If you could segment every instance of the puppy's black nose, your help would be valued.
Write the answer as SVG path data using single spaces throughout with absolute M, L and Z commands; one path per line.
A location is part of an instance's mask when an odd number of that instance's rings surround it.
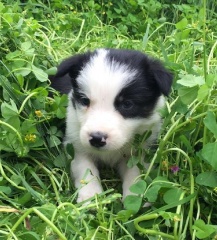
M 100 132 L 92 132 L 94 133 L 90 133 L 90 137 L 89 141 L 92 146 L 98 148 L 102 147 L 106 145 L 107 134 Z

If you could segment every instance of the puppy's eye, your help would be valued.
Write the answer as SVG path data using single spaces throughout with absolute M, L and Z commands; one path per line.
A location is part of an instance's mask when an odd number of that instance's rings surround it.
M 79 100 L 80 104 L 84 106 L 89 106 L 90 104 L 90 99 L 84 96 L 82 96 Z
M 133 108 L 134 104 L 132 100 L 123 100 L 120 105 L 121 105 L 122 108 L 126 110 L 129 110 Z

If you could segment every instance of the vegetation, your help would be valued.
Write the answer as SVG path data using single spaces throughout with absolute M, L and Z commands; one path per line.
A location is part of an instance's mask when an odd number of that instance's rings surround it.
M 217 239 L 217 124 L 216 120 L 217 112 L 217 51 L 217 29 L 216 20 L 217 5 L 215 1 L 197 0 L 119 0 L 56 1 L 32 0 L 24 1 L 0 0 L 0 7 L 0 181 L 0 239 L 28 240 L 81 239 L 117 239 L 121 240 L 140 239 L 174 239 L 178 240 L 193 239 Z M 61 144 L 64 126 L 65 108 L 67 104 L 67 96 L 61 96 L 49 87 L 48 75 L 56 72 L 55 66 L 64 58 L 75 53 L 99 47 L 107 47 L 137 49 L 162 60 L 174 74 L 173 91 L 163 112 L 164 122 L 157 150 L 145 153 L 150 165 L 148 170 L 143 169 L 141 180 L 131 187 L 134 196 L 129 196 L 122 206 L 121 197 L 121 183 L 110 169 L 108 178 L 103 172 L 102 180 L 105 192 L 95 198 L 86 206 L 76 203 L 77 192 L 71 183 L 68 168 L 70 160 Z M 129 161 L 129 165 L 136 164 L 144 153 L 140 146 L 145 136 L 136 136 L 133 146 L 135 153 Z M 67 152 L 73 159 L 73 147 L 68 147 Z M 149 208 L 143 206 L 146 201 L 153 203 Z M 155 164 L 155 170 L 150 169 Z

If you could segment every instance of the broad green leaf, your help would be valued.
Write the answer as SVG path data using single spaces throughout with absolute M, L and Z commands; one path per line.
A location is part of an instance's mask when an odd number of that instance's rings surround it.
M 53 67 L 51 68 L 46 70 L 46 73 L 49 75 L 55 75 L 57 71 L 57 67 Z
M 202 157 L 215 169 L 213 170 L 217 170 L 217 163 L 216 159 L 217 155 L 217 142 L 213 142 L 215 143 L 209 143 L 204 146 L 201 152 Z
M 217 172 L 202 172 L 204 173 L 200 173 L 196 178 L 196 183 L 203 186 L 206 186 L 214 188 L 217 187 Z
M 11 24 L 12 22 L 13 24 L 13 15 L 12 14 L 8 12 L 8 13 L 1 14 L 3 15 L 1 16 L 3 20 L 4 18 L 4 22 L 5 20 L 6 22 Z
M 61 119 L 65 118 L 66 114 L 66 107 L 62 106 L 59 106 L 59 107 L 56 112 L 56 116 L 60 119 Z
M 158 19 L 159 24 L 160 23 L 162 23 L 166 22 L 167 18 L 166 20 L 166 17 L 162 17 Z
M 182 40 L 187 39 L 188 39 L 189 35 L 189 33 L 192 31 L 189 29 L 184 29 L 181 33 L 181 38 Z
M 198 220 L 197 219 L 192 227 L 195 231 L 196 229 L 196 237 L 200 239 L 204 239 L 208 237 L 213 233 L 215 232 L 215 228 L 211 225 L 205 224 L 205 222 L 203 220 L 199 219 Z
M 9 194 L 11 193 L 11 188 L 6 186 L 0 186 L 0 192 L 2 192 L 8 195 Z
M 205 84 L 201 86 L 198 91 L 197 99 L 200 101 L 202 101 L 208 96 L 209 92 L 209 87 Z
M 17 116 L 13 116 L 6 120 L 8 121 L 6 121 L 7 123 L 8 124 L 14 128 L 18 131 L 20 132 L 20 126 L 21 122 L 20 124 L 20 119 L 18 115 Z M 8 132 L 9 131 L 14 133 L 14 134 L 16 133 L 7 127 Z M 5 128 L 6 130 L 6 127 L 4 127 Z
M 58 130 L 56 126 L 51 126 L 48 132 L 49 134 L 54 135 L 56 134 Z
M 187 87 L 182 87 L 178 89 L 178 93 L 181 99 L 181 100 L 183 103 L 188 105 L 189 104 L 193 102 L 197 97 L 198 87 L 196 86 L 191 88 Z
M 48 74 L 43 71 L 42 69 L 38 68 L 33 65 L 32 66 L 32 70 L 35 76 L 40 82 L 44 82 L 48 80 Z
M 139 163 L 139 158 L 135 156 L 131 156 L 127 163 L 128 168 L 131 168 Z
M 124 205 L 125 209 L 133 211 L 134 213 L 138 212 L 141 206 L 142 202 L 142 197 L 141 197 L 134 195 L 128 195 L 124 200 Z
M 56 167 L 65 167 L 66 163 L 65 159 L 65 155 L 63 153 L 55 157 L 54 163 Z
M 22 75 L 23 74 L 16 74 L 17 81 L 19 82 L 21 88 L 22 88 L 24 83 L 24 79 Z
M 7 21 L 9 23 L 13 23 L 13 14 L 9 13 L 4 13 L 3 15 L 3 19 Z
M 60 139 L 54 135 L 51 135 L 49 141 L 49 145 L 50 147 L 54 147 L 60 145 L 61 143 Z
M 19 175 L 14 174 L 11 176 L 11 180 L 17 184 L 18 186 L 21 182 L 21 180 L 19 176 Z
M 144 197 L 147 198 L 148 201 L 151 202 L 155 202 L 157 199 L 159 190 L 160 190 L 162 186 L 159 184 L 160 185 L 156 185 L 158 184 L 154 185 L 148 189 Z
M 26 49 L 25 54 L 26 56 L 30 56 L 30 57 L 34 55 L 35 49 L 33 48 L 31 48 L 27 50 Z
M 124 222 L 128 221 L 129 218 L 133 215 L 133 211 L 129 210 L 121 210 L 119 213 L 118 211 L 117 218 L 123 221 Z
M 30 75 L 31 69 L 32 68 L 24 67 L 26 68 L 21 68 L 15 71 L 16 75 L 18 75 L 18 74 L 23 76 L 24 77 L 28 75 L 29 73 Z
M 180 199 L 180 197 L 183 192 L 180 188 L 174 188 L 170 189 L 165 193 L 163 197 L 164 201 L 168 204 L 175 202 L 178 202 Z
M 145 191 L 147 186 L 146 182 L 144 180 L 140 180 L 134 184 L 130 187 L 130 191 L 133 193 L 138 194 L 144 194 Z
M 133 14 L 129 13 L 128 16 L 131 22 L 133 22 L 133 23 L 137 21 L 137 19 Z
M 187 27 L 188 22 L 186 18 L 183 18 L 182 20 L 177 23 L 175 24 L 177 25 L 175 25 L 177 29 L 181 30 Z
M 202 21 L 200 22 L 204 21 L 204 17 L 206 13 L 205 14 L 206 10 L 206 8 L 205 10 L 202 6 L 199 11 L 198 16 L 199 21 Z
M 29 232 L 23 232 L 19 234 L 19 237 L 22 237 L 22 239 L 35 240 L 40 240 L 41 238 L 37 233 L 32 231 L 27 231 Z
M 26 192 L 26 193 L 18 197 L 20 198 L 17 199 L 17 203 L 23 205 L 30 201 L 32 199 L 32 195 L 28 192 Z
M 32 133 L 38 133 L 36 126 L 37 125 L 33 122 L 29 120 L 24 120 L 22 124 L 21 129 L 23 134 Z
M 207 86 L 211 88 L 213 85 L 213 84 L 217 83 L 217 75 L 215 74 L 209 74 L 207 75 L 206 84 L 209 85 Z
M 160 185 L 160 186 L 165 188 L 169 188 L 173 187 L 173 185 L 174 183 L 169 181 L 166 177 L 160 176 L 159 176 L 154 179 L 152 184 L 155 185 Z
M 15 74 L 18 75 L 22 75 L 24 77 L 31 73 L 32 70 L 31 65 L 32 64 L 27 63 L 29 64 L 25 64 L 25 66 L 17 68 L 16 70 L 15 68 Z
M 0 2 L 0 11 L 1 13 L 4 8 L 5 8 L 2 2 Z
M 46 97 L 48 96 L 48 92 L 45 88 L 41 87 L 37 87 L 39 88 L 35 88 L 32 92 L 37 92 L 37 98 L 40 98 L 37 100 L 42 101 L 44 102 Z
M 31 45 L 31 43 L 32 42 L 29 41 L 21 43 L 21 49 L 24 51 L 28 51 L 26 50 L 30 49 Z
M 159 213 L 161 211 L 165 211 L 172 208 L 177 207 L 179 205 L 183 205 L 188 202 L 196 196 L 196 193 L 194 193 L 178 201 L 172 202 L 171 203 L 159 208 L 155 210 L 154 209 L 152 213 Z
M 14 58 L 18 58 L 22 55 L 21 51 L 15 50 L 17 51 L 11 52 L 10 52 L 6 55 L 6 59 L 9 60 L 13 60 Z
M 9 119 L 9 118 L 18 116 L 18 110 L 16 105 L 14 101 L 11 98 L 11 104 L 7 103 L 8 102 L 3 102 L 1 105 L 1 111 L 2 115 L 5 119 Z
M 200 76 L 197 76 L 190 74 L 186 75 L 183 75 L 181 79 L 176 82 L 183 86 L 188 87 L 193 87 L 198 85 L 200 86 L 205 84 L 205 82 L 204 78 Z
M 16 25 L 17 30 L 18 29 L 21 29 L 22 25 L 23 25 L 24 19 L 20 16 L 19 20 Z
M 217 138 L 217 124 L 216 117 L 215 113 L 209 111 L 204 119 L 204 123 L 207 128 L 213 133 L 216 138 Z
M 14 60 L 12 64 L 11 65 L 13 70 L 16 71 L 18 69 L 25 67 L 27 65 L 25 60 L 24 59 L 14 58 L 16 59 L 12 59 Z
M 10 145 L 12 144 L 9 145 L 6 139 L 6 138 L 7 137 L 3 138 L 4 137 L 0 138 L 0 149 L 1 151 L 10 152 L 14 152 L 13 146 Z
M 188 109 L 187 105 L 182 102 L 181 99 L 178 99 L 175 104 L 175 105 L 174 109 L 178 112 L 183 114 L 187 114 L 185 113 L 189 110 Z M 170 118 L 169 118 L 170 120 L 172 119 Z
M 66 146 L 66 150 L 68 154 L 69 154 L 72 159 L 74 159 L 74 149 L 72 144 L 68 143 Z

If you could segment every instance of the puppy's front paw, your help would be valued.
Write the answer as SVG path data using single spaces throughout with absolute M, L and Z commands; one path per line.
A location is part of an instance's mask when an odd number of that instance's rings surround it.
M 84 201 L 90 198 L 95 196 L 95 194 L 103 193 L 102 192 L 102 188 L 100 184 L 99 183 L 95 181 L 96 182 L 91 182 L 81 187 L 78 194 L 77 202 L 79 203 Z

